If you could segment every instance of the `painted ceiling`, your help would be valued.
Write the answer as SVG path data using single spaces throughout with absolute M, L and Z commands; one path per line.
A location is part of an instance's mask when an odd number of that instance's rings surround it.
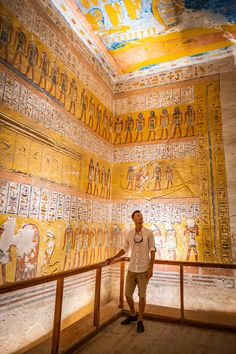
M 205 60 L 220 56 L 228 51 L 236 48 L 236 0 L 230 0 L 184 0 L 52 0 L 53 3 L 71 27 L 80 37 L 98 59 L 102 61 L 113 77 L 126 76 L 136 76 L 145 72 L 164 70 L 174 67 L 185 66 L 200 60 Z

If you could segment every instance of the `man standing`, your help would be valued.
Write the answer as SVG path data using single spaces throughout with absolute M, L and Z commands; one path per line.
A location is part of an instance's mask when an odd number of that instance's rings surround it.
M 138 209 L 132 213 L 132 219 L 135 225 L 135 229 L 130 231 L 126 236 L 124 242 L 122 249 L 115 255 L 106 261 L 110 263 L 116 258 L 121 257 L 131 249 L 131 255 L 126 279 L 125 296 L 130 309 L 130 314 L 126 319 L 121 322 L 124 325 L 130 324 L 133 321 L 137 321 L 137 332 L 139 333 L 144 332 L 143 317 L 146 301 L 146 290 L 149 279 L 153 276 L 153 267 L 155 256 L 155 249 L 154 236 L 151 230 L 143 227 L 143 218 L 142 214 Z M 137 316 L 134 306 L 133 295 L 136 285 L 138 285 L 139 305 L 139 316 Z

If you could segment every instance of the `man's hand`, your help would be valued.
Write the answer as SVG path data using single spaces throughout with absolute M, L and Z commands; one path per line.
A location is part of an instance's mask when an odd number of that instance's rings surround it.
M 147 281 L 149 281 L 149 280 L 153 275 L 153 266 L 149 266 L 147 273 Z
M 106 258 L 106 262 L 109 264 L 110 264 L 114 261 L 114 257 L 112 257 L 107 259 Z

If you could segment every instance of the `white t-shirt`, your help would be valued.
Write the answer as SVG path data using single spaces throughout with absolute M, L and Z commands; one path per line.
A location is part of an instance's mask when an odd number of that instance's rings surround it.
M 142 227 L 140 234 L 138 234 L 137 240 L 143 239 L 141 242 L 135 242 L 135 236 L 136 232 L 135 229 L 128 232 L 125 237 L 124 242 L 122 248 L 126 253 L 131 249 L 131 253 L 129 265 L 128 269 L 133 272 L 137 272 L 138 273 L 147 271 L 150 264 L 150 251 L 156 251 L 155 247 L 154 236 L 152 231 L 146 228 Z

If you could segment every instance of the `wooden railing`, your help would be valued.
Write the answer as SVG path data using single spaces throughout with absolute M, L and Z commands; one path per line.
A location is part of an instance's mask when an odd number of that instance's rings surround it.
M 100 263 L 62 272 L 56 274 L 32 279 L 4 285 L 0 287 L 0 294 L 3 294 L 50 282 L 56 281 L 56 294 L 55 301 L 54 320 L 51 353 L 56 354 L 59 352 L 62 307 L 63 299 L 64 279 L 73 276 L 94 270 L 96 271 L 95 288 L 94 308 L 93 317 L 93 323 L 98 333 L 100 326 L 100 300 L 101 286 L 102 268 L 109 265 L 106 261 Z M 200 267 L 211 268 L 229 269 L 236 270 L 236 264 L 213 263 L 195 262 L 184 262 L 174 261 L 156 260 L 154 264 L 179 267 L 180 300 L 180 322 L 185 323 L 184 289 L 184 268 L 189 267 L 202 268 Z M 129 261 L 129 257 L 122 257 L 111 264 L 120 263 L 120 285 L 119 308 L 124 309 L 124 292 L 125 262 Z
M 0 294 L 3 294 L 11 292 L 46 283 L 56 281 L 56 291 L 55 302 L 54 317 L 53 332 L 51 350 L 51 354 L 57 354 L 59 350 L 61 323 L 62 305 L 63 301 L 64 279 L 76 275 L 91 271 L 96 270 L 95 289 L 94 307 L 94 311 L 93 324 L 99 332 L 100 324 L 100 300 L 101 284 L 102 268 L 109 265 L 107 262 L 102 262 L 96 264 L 87 266 L 72 270 L 70 270 L 51 275 L 41 277 L 22 281 L 14 283 L 4 285 L 0 287 Z M 114 263 L 118 263 L 124 259 L 120 259 L 113 262 Z

